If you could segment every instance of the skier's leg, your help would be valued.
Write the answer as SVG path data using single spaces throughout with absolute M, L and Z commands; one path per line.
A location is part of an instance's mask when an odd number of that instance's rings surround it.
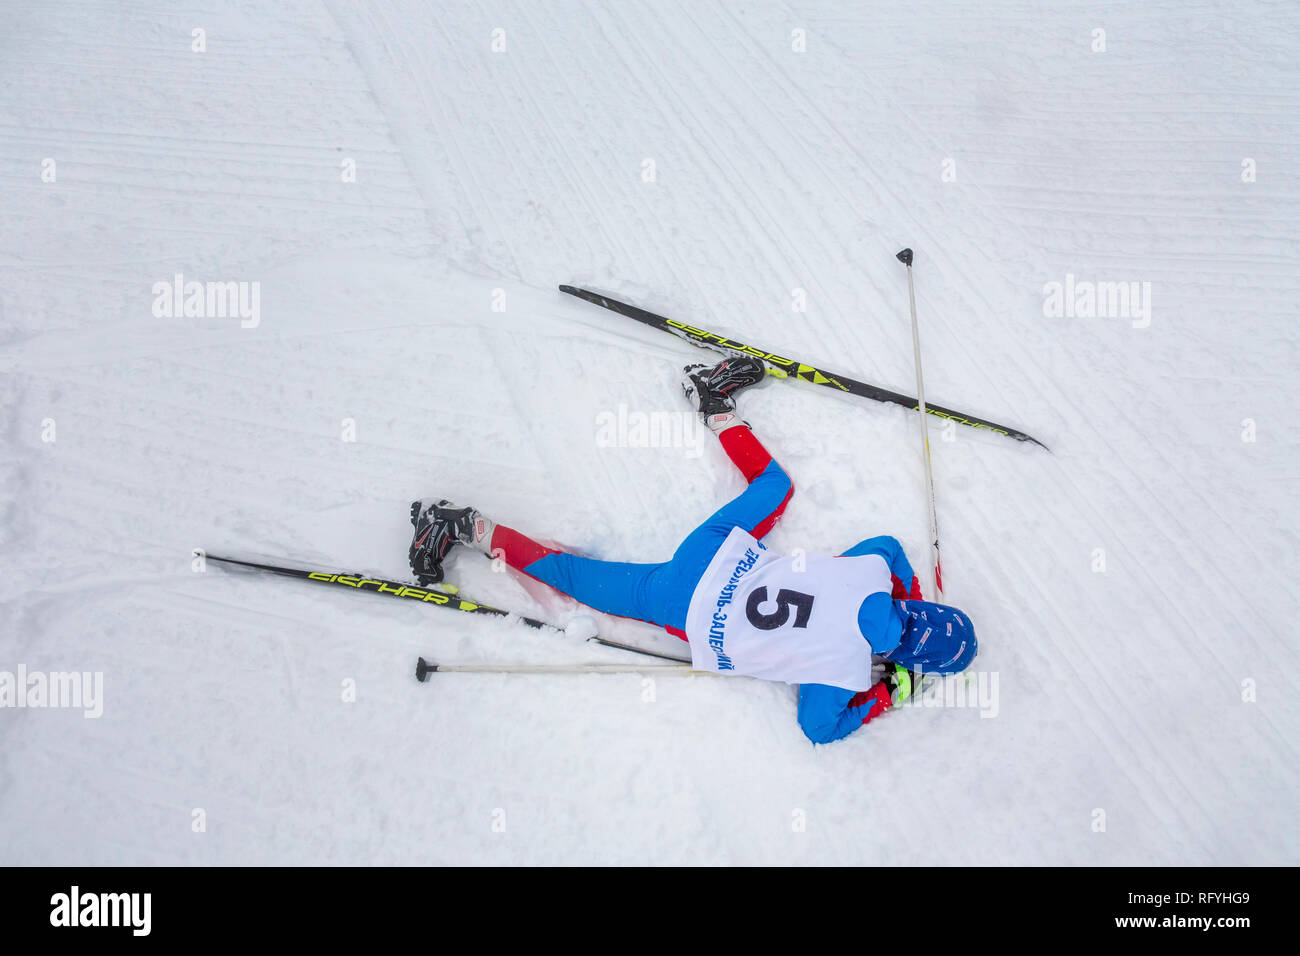
M 719 548 L 737 526 L 759 538 L 767 534 L 782 514 L 793 493 L 792 481 L 743 422 L 735 422 L 719 433 L 724 449 L 749 482 L 748 489 L 719 509 L 686 537 L 676 550 L 672 559 L 655 572 L 650 581 L 651 600 L 662 625 L 672 633 L 685 639 L 684 628 L 691 598 L 698 583 Z
M 717 549 L 736 526 L 760 538 L 771 530 L 794 492 L 791 480 L 744 423 L 733 418 L 717 431 L 724 450 L 749 483 L 748 488 L 689 534 L 668 563 L 631 563 L 603 561 L 568 553 L 542 544 L 516 530 L 493 522 L 477 512 L 464 519 L 465 526 L 457 539 L 598 611 L 658 624 L 681 638 L 691 593 Z
M 748 489 L 718 510 L 687 536 L 675 553 L 673 563 L 698 563 L 701 574 L 714 553 L 734 528 L 740 527 L 757 538 L 765 536 L 781 516 L 793 494 L 793 483 L 787 474 L 765 449 L 746 424 L 735 420 L 717 435 L 728 455 L 749 482 Z
M 657 564 L 630 564 L 603 562 L 568 554 L 542 544 L 517 531 L 493 521 L 471 507 L 459 507 L 444 499 L 430 505 L 422 501 L 412 502 L 411 515 L 415 530 L 410 550 L 410 563 L 421 583 L 435 583 L 442 579 L 442 562 L 454 543 L 467 545 L 549 585 L 591 607 L 604 612 L 659 623 L 651 610 L 655 605 L 648 599 Z
M 727 524 L 727 533 L 733 527 L 740 526 L 760 540 L 769 532 L 783 513 L 794 492 L 792 480 L 755 436 L 748 425 L 742 422 L 734 422 L 717 432 L 722 447 L 735 466 L 740 470 L 749 484 L 746 491 L 715 513 L 706 524 L 717 522 Z
M 687 398 L 694 404 L 703 421 L 718 437 L 725 452 L 750 485 L 746 492 L 713 515 L 696 533 L 702 540 L 709 537 L 709 529 L 722 532 L 723 538 L 734 527 L 741 527 L 759 539 L 767 534 L 780 516 L 793 493 L 793 483 L 736 412 L 735 395 L 763 380 L 765 367 L 761 361 L 750 357 L 728 358 L 711 367 L 695 365 L 685 367 L 682 385 Z M 682 547 L 692 543 L 693 534 Z
M 645 564 L 602 561 L 571 554 L 541 544 L 514 529 L 498 524 L 488 531 L 484 552 L 599 611 L 654 623 L 683 638 L 687 610 L 693 589 L 715 553 L 734 527 L 740 527 L 759 538 L 767 534 L 783 512 L 793 493 L 792 481 L 745 424 L 734 419 L 717 433 L 729 458 L 749 482 L 748 488 L 688 535 L 669 562 Z
M 550 548 L 515 530 L 493 522 L 472 509 L 457 509 L 446 501 L 427 509 L 418 501 L 411 507 L 416 533 L 411 552 L 412 568 L 438 571 L 452 539 L 472 546 L 597 610 L 654 623 L 685 639 L 683 629 L 691 593 L 717 548 L 735 526 L 759 537 L 765 535 L 782 513 L 794 490 L 789 478 L 745 424 L 736 417 L 733 395 L 763 379 L 764 365 L 756 359 L 735 358 L 710 367 L 688 366 L 684 382 L 686 393 L 749 484 L 745 492 L 718 511 L 687 537 L 670 562 L 647 564 L 599 561 Z
M 665 626 L 659 615 L 656 598 L 662 564 L 611 562 L 584 557 L 548 547 L 511 528 L 497 524 L 491 534 L 490 544 L 486 551 L 490 556 L 504 560 L 508 565 L 599 611 Z
M 743 421 L 736 415 L 734 395 L 763 379 L 764 365 L 756 359 L 727 359 L 712 367 L 687 366 L 682 383 L 687 397 L 696 407 L 706 425 L 717 435 L 725 452 L 749 484 L 740 495 L 714 513 L 684 539 L 669 562 L 656 568 L 647 578 L 645 594 L 657 622 L 682 639 L 691 597 L 701 576 L 732 529 L 739 527 L 758 538 L 765 536 L 781 516 L 793 493 L 793 482 Z

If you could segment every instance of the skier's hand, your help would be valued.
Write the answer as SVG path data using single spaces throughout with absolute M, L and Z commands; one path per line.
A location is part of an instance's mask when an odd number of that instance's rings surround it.
M 856 695 L 848 704 L 851 709 L 856 708 L 863 724 L 879 716 L 892 707 L 902 703 L 910 697 L 920 687 L 917 675 L 898 664 L 887 662 L 883 678 L 869 689 Z
M 887 711 L 893 703 L 890 691 L 883 680 L 873 685 L 869 690 L 861 692 L 854 696 L 849 703 L 849 710 L 861 719 L 861 723 L 865 724 Z
M 898 664 L 891 662 L 886 662 L 886 668 L 881 682 L 887 689 L 891 706 L 901 704 L 919 690 L 920 680 L 918 675 Z

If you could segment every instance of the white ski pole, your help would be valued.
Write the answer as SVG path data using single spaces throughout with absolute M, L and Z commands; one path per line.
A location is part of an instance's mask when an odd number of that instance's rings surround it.
M 714 677 L 713 672 L 693 670 L 689 664 L 661 664 L 631 665 L 619 663 L 599 663 L 543 665 L 520 664 L 516 665 L 504 664 L 439 665 L 420 657 L 417 662 L 415 677 L 422 682 L 427 680 L 429 674 L 436 673 L 523 674 L 643 674 L 688 675 L 697 674 Z
M 897 253 L 897 258 L 906 266 L 907 271 L 917 387 L 918 408 L 926 482 L 929 525 L 932 555 L 932 569 L 934 588 L 934 601 L 942 603 L 943 595 L 936 502 L 930 446 L 928 436 L 927 410 L 924 394 L 919 333 L 912 273 L 913 251 L 908 247 Z

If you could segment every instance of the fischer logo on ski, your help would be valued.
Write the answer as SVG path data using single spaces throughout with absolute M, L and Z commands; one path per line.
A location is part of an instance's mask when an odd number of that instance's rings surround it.
M 481 606 L 462 600 L 447 592 L 422 588 L 390 581 L 328 572 L 308 572 L 305 578 L 326 583 L 334 583 L 363 590 L 441 604 L 458 601 L 457 609 L 465 611 L 477 610 Z
M 772 365 L 767 373 L 781 379 L 791 375 L 814 384 L 827 385 L 849 392 L 850 388 L 827 374 L 813 367 L 765 350 L 734 341 L 725 336 L 703 330 L 670 318 L 664 317 L 664 323 L 674 329 L 678 329 L 700 346 L 738 352 L 759 358 Z

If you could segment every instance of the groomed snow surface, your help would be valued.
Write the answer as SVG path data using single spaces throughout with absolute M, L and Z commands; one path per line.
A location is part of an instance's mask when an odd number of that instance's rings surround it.
M 33 864 L 1207 864 L 1300 862 L 1297 620 L 1300 11 L 1292 3 L 850 2 L 260 2 L 180 2 L 6 4 L 0 50 L 0 505 L 0 671 L 102 673 L 101 717 L 76 708 L 0 709 L 0 862 Z M 637 416 L 680 415 L 679 367 L 706 354 L 555 291 L 573 281 L 886 387 L 914 391 L 903 246 L 912 246 L 929 399 L 1026 429 L 1053 451 L 931 423 L 947 600 L 969 611 L 982 640 L 975 668 L 997 706 L 905 708 L 825 748 L 804 740 L 789 686 L 703 677 L 411 675 L 417 654 L 447 663 L 629 662 L 629 655 L 503 621 L 191 563 L 193 548 L 407 579 L 408 502 L 442 494 L 585 554 L 662 561 L 689 529 L 743 486 L 710 435 L 642 436 Z M 796 481 L 796 496 L 769 544 L 833 553 L 873 534 L 894 533 L 923 570 L 927 519 L 915 413 L 774 379 L 744 398 L 741 411 Z M 466 596 L 568 624 L 581 609 L 467 552 L 447 565 Z M 257 287 L 256 317 L 157 316 L 154 287 L 175 278 Z M 1049 283 L 1138 283 L 1128 315 L 1051 314 Z M 602 633 L 676 651 L 673 640 L 637 622 L 597 619 Z

